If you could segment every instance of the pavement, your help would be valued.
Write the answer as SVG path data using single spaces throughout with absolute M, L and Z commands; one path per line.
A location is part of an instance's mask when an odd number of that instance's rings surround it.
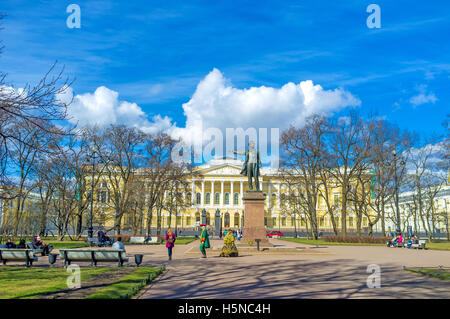
M 168 262 L 167 251 L 164 245 L 127 245 L 126 250 L 130 258 L 129 266 L 134 264 L 133 254 L 144 254 L 143 266 L 166 266 L 166 271 L 149 285 L 145 287 L 137 297 L 138 299 L 179 298 L 247 299 L 280 298 L 436 298 L 450 299 L 450 282 L 420 275 L 403 270 L 403 266 L 410 267 L 442 267 L 450 268 L 450 251 L 422 250 L 399 248 L 390 248 L 383 246 L 313 246 L 274 239 L 269 240 L 276 247 L 297 249 L 286 249 L 286 253 L 271 254 L 259 252 L 242 252 L 239 257 L 229 258 L 218 257 L 223 241 L 211 240 L 212 248 L 207 250 L 208 258 L 201 258 L 200 253 L 196 253 L 199 244 L 198 240 L 186 245 L 176 245 L 173 251 L 173 259 Z M 380 271 L 379 288 L 369 288 L 367 284 L 369 276 L 374 276 L 368 268 L 369 265 L 378 265 Z M 46 257 L 40 257 L 36 267 L 46 267 L 48 262 Z M 62 267 L 62 261 L 58 260 L 55 267 Z M 99 263 L 99 266 L 112 266 L 108 263 Z M 80 263 L 81 268 L 90 263 Z

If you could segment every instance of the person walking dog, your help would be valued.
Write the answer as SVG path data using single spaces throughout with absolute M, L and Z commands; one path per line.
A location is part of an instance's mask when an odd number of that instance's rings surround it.
M 209 248 L 210 248 L 210 243 L 207 229 L 206 228 L 206 224 L 201 224 L 202 230 L 200 238 L 200 247 L 199 247 L 202 254 L 202 258 L 207 258 L 206 253 L 206 249 Z
M 166 247 L 168 250 L 169 261 L 170 260 L 172 260 L 172 250 L 174 246 L 175 240 L 176 242 L 176 237 L 173 233 L 170 228 L 169 228 L 166 234 Z

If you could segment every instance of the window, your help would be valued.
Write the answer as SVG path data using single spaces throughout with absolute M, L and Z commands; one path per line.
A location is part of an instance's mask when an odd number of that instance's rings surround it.
M 281 220 L 281 226 L 286 226 L 286 217 L 282 217 Z
M 340 205 L 339 200 L 339 194 L 334 194 L 334 204 L 335 206 L 339 206 Z
M 277 217 L 273 217 L 272 220 L 273 226 L 276 226 L 277 225 L 276 218 Z
M 275 193 L 272 194 L 271 203 L 271 208 L 275 206 L 276 202 L 276 197 L 277 197 Z
M 325 218 L 323 217 L 319 217 L 319 225 L 320 227 L 324 227 L 325 225 Z
M 235 227 L 239 227 L 239 214 L 237 213 L 235 213 L 234 218 L 234 225 Z
M 349 226 L 349 227 L 353 227 L 354 225 L 354 218 L 353 217 L 349 217 L 349 224 L 348 222 Z
M 219 205 L 220 201 L 220 194 L 219 193 L 215 193 L 215 203 L 214 201 L 215 205 Z
M 200 223 L 200 213 L 196 212 L 198 213 L 195 214 L 196 222 Z
M 197 205 L 200 205 L 201 203 L 201 193 L 197 193 L 196 196 L 196 201 Z
M 206 224 L 208 225 L 212 224 L 210 222 L 210 214 L 208 213 L 206 213 Z
M 367 217 L 363 217 L 362 222 L 363 222 L 363 226 L 368 226 L 368 221 Z
M 225 193 L 225 205 L 229 205 L 229 193 Z
M 206 204 L 210 204 L 210 199 L 211 195 L 209 192 L 207 194 L 206 192 L 205 201 Z
M 339 217 L 334 217 L 335 223 L 338 228 L 339 225 Z
M 295 226 L 295 219 L 296 221 L 295 217 L 291 217 L 291 226 Z
M 239 193 L 234 193 L 234 205 L 239 205 Z
M 187 194 L 187 201 L 188 205 L 192 205 L 192 195 L 189 191 Z
M 191 218 L 189 215 L 186 219 L 186 224 L 187 226 L 191 225 Z

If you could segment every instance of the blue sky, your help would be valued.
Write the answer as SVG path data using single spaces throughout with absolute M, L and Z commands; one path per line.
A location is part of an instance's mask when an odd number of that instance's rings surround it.
M 444 134 L 442 123 L 450 110 L 449 104 L 450 94 L 450 1 L 385 1 L 374 0 L 324 1 L 116 1 L 47 1 L 3 0 L 0 11 L 7 14 L 0 33 L 5 49 L 0 58 L 0 70 L 7 72 L 9 83 L 17 87 L 36 82 L 55 60 L 65 67 L 66 75 L 76 78 L 73 89 L 75 95 L 92 94 L 101 86 L 118 93 L 118 100 L 134 103 L 150 118 L 156 115 L 165 116 L 182 128 L 187 120 L 182 104 L 190 101 L 199 83 L 216 68 L 227 82 L 238 90 L 264 86 L 278 89 L 290 81 L 296 84 L 310 79 L 327 91 L 340 90 L 348 92 L 361 103 L 352 103 L 365 114 L 372 111 L 403 128 L 431 134 Z M 376 2 L 381 8 L 381 29 L 369 29 L 366 24 L 367 17 L 366 6 Z M 68 29 L 66 7 L 73 2 L 81 7 L 81 29 Z M 346 109 L 344 104 L 333 110 L 337 114 Z

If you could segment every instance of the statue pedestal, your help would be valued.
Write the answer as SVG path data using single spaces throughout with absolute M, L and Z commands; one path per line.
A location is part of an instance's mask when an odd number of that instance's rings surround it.
M 250 240 L 255 245 L 255 239 L 260 239 L 260 245 L 269 245 L 268 239 L 266 237 L 266 231 L 264 223 L 264 218 L 265 196 L 262 192 L 258 191 L 253 192 L 245 192 L 243 197 L 244 209 L 244 220 L 243 237 L 241 240 L 241 244 L 246 244 Z

